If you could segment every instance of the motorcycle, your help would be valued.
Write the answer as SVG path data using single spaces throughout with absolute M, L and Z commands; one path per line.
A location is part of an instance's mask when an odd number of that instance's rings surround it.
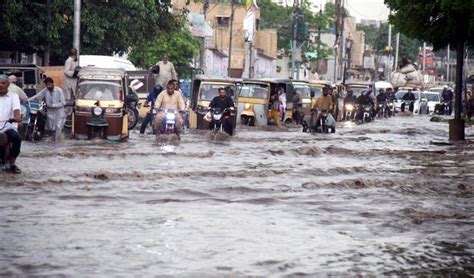
M 128 94 L 126 98 L 126 105 L 128 113 L 128 129 L 131 130 L 137 125 L 139 117 L 138 105 L 139 99 L 138 95 L 133 91 L 131 90 Z
M 405 100 L 401 105 L 401 111 L 404 112 L 405 112 L 405 109 L 408 104 L 409 110 L 412 114 L 414 110 L 414 101 L 409 101 Z
M 345 104 L 344 109 L 345 107 L 345 113 L 344 118 L 346 121 L 350 120 L 350 121 L 354 120 L 355 116 L 356 106 L 354 104 L 348 103 L 350 104 Z
M 310 119 L 306 118 L 303 121 L 303 132 L 316 133 L 329 133 L 329 129 L 331 129 L 331 133 L 335 133 L 336 129 L 335 124 L 334 120 L 333 123 L 329 123 L 328 116 L 329 118 L 329 112 L 327 111 L 323 111 L 313 110 L 311 113 Z
M 360 109 L 360 114 L 358 118 L 360 122 L 365 123 L 371 122 L 373 119 L 373 110 L 371 105 L 363 105 Z
M 164 119 L 163 119 L 159 133 L 157 133 L 157 137 L 158 139 L 160 135 L 169 135 L 174 134 L 178 135 L 179 133 L 176 126 L 176 118 L 178 114 L 178 112 L 173 109 L 168 109 L 164 110 L 158 110 L 160 111 L 164 111 L 165 115 Z
M 9 155 L 10 147 L 7 136 L 3 131 L 5 128 L 7 123 L 14 123 L 15 121 L 14 119 L 10 119 L 6 121 L 5 121 L 0 129 L 0 148 L 4 148 L 4 150 L 2 153 L 2 157 L 0 157 L 0 162 L 4 163 L 4 165 L 7 161 L 8 155 Z
M 29 103 L 29 119 L 26 125 L 25 134 L 24 138 L 28 141 L 38 141 L 42 139 L 44 135 L 45 131 L 46 119 L 46 113 L 47 113 L 45 104 L 40 105 L 39 103 Z
M 211 111 L 211 122 L 210 124 L 212 129 L 212 133 L 215 135 L 219 133 L 220 132 L 225 132 L 229 134 L 231 133 L 227 130 L 225 130 L 224 124 L 225 120 L 229 120 L 231 116 L 229 113 L 231 111 L 228 107 L 222 111 L 218 109 L 211 108 L 210 113 Z
M 386 118 L 388 117 L 387 106 L 386 102 L 379 102 L 377 106 L 377 112 L 378 110 L 377 116 L 380 118 Z
M 393 114 L 395 110 L 395 105 L 394 101 L 389 101 L 387 104 L 386 110 L 387 108 L 388 112 L 388 116 L 391 117 Z

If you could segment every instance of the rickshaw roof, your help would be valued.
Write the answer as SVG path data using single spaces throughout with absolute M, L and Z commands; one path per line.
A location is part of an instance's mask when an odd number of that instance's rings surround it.
M 232 83 L 241 82 L 242 80 L 243 79 L 233 78 L 226 78 L 212 77 L 200 75 L 198 75 L 193 79 L 196 80 L 200 80 L 206 82 L 215 82 Z
M 366 81 L 346 81 L 346 86 L 367 86 L 372 84 L 372 82 Z
M 80 69 L 79 73 L 79 77 L 96 76 L 101 76 L 107 78 L 121 78 L 127 75 L 126 71 L 123 69 L 104 68 L 88 67 L 84 67 Z
M 332 86 L 333 84 L 333 82 L 326 80 L 311 80 L 309 81 L 310 85 L 321 85 Z
M 0 65 L 0 69 L 40 69 L 41 71 L 41 67 L 38 66 L 34 64 L 5 64 L 1 63 Z

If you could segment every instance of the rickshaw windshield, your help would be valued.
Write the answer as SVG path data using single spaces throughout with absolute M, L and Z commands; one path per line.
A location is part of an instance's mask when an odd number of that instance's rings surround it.
M 322 95 L 322 92 L 323 88 L 318 86 L 311 86 L 311 91 L 315 92 L 314 93 L 314 98 L 317 98 Z
M 354 96 L 358 97 L 359 96 L 360 96 L 362 92 L 366 91 L 368 89 L 367 87 L 353 86 L 348 86 L 348 90 L 352 90 Z
M 299 84 L 294 84 L 295 91 L 299 94 L 301 98 L 311 98 L 310 91 L 310 87 L 309 85 Z
M 262 84 L 243 84 L 240 90 L 239 97 L 252 98 L 264 99 L 268 99 L 269 95 L 269 90 L 268 85 Z
M 229 87 L 232 91 L 233 90 L 233 86 L 229 86 L 229 84 L 203 84 L 200 86 L 199 99 L 202 100 L 211 101 L 214 97 L 218 96 L 218 89 L 221 88 L 225 88 L 228 94 L 228 95 L 232 92 L 229 92 Z
M 122 100 L 122 96 L 121 83 L 118 79 L 117 81 L 111 80 L 85 80 L 79 83 L 78 90 L 78 98 L 88 100 Z

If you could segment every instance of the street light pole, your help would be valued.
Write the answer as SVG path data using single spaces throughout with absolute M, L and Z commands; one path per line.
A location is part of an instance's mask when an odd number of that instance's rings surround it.
M 235 7 L 235 0 L 231 0 L 231 12 L 230 21 L 229 40 L 229 44 L 228 63 L 228 77 L 231 77 L 231 68 L 232 50 L 233 24 L 234 19 Z
M 81 4 L 81 0 L 74 0 L 74 22 L 73 43 L 73 47 L 77 49 L 78 54 L 78 58 L 79 60 L 80 46 L 80 22 Z

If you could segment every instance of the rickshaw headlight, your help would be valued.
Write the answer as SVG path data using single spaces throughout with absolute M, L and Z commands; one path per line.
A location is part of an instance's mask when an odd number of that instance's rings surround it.
M 245 109 L 250 109 L 252 107 L 251 104 L 247 103 L 245 105 Z
M 96 116 L 98 116 L 102 115 L 103 109 L 100 107 L 94 107 L 93 110 L 93 114 Z

